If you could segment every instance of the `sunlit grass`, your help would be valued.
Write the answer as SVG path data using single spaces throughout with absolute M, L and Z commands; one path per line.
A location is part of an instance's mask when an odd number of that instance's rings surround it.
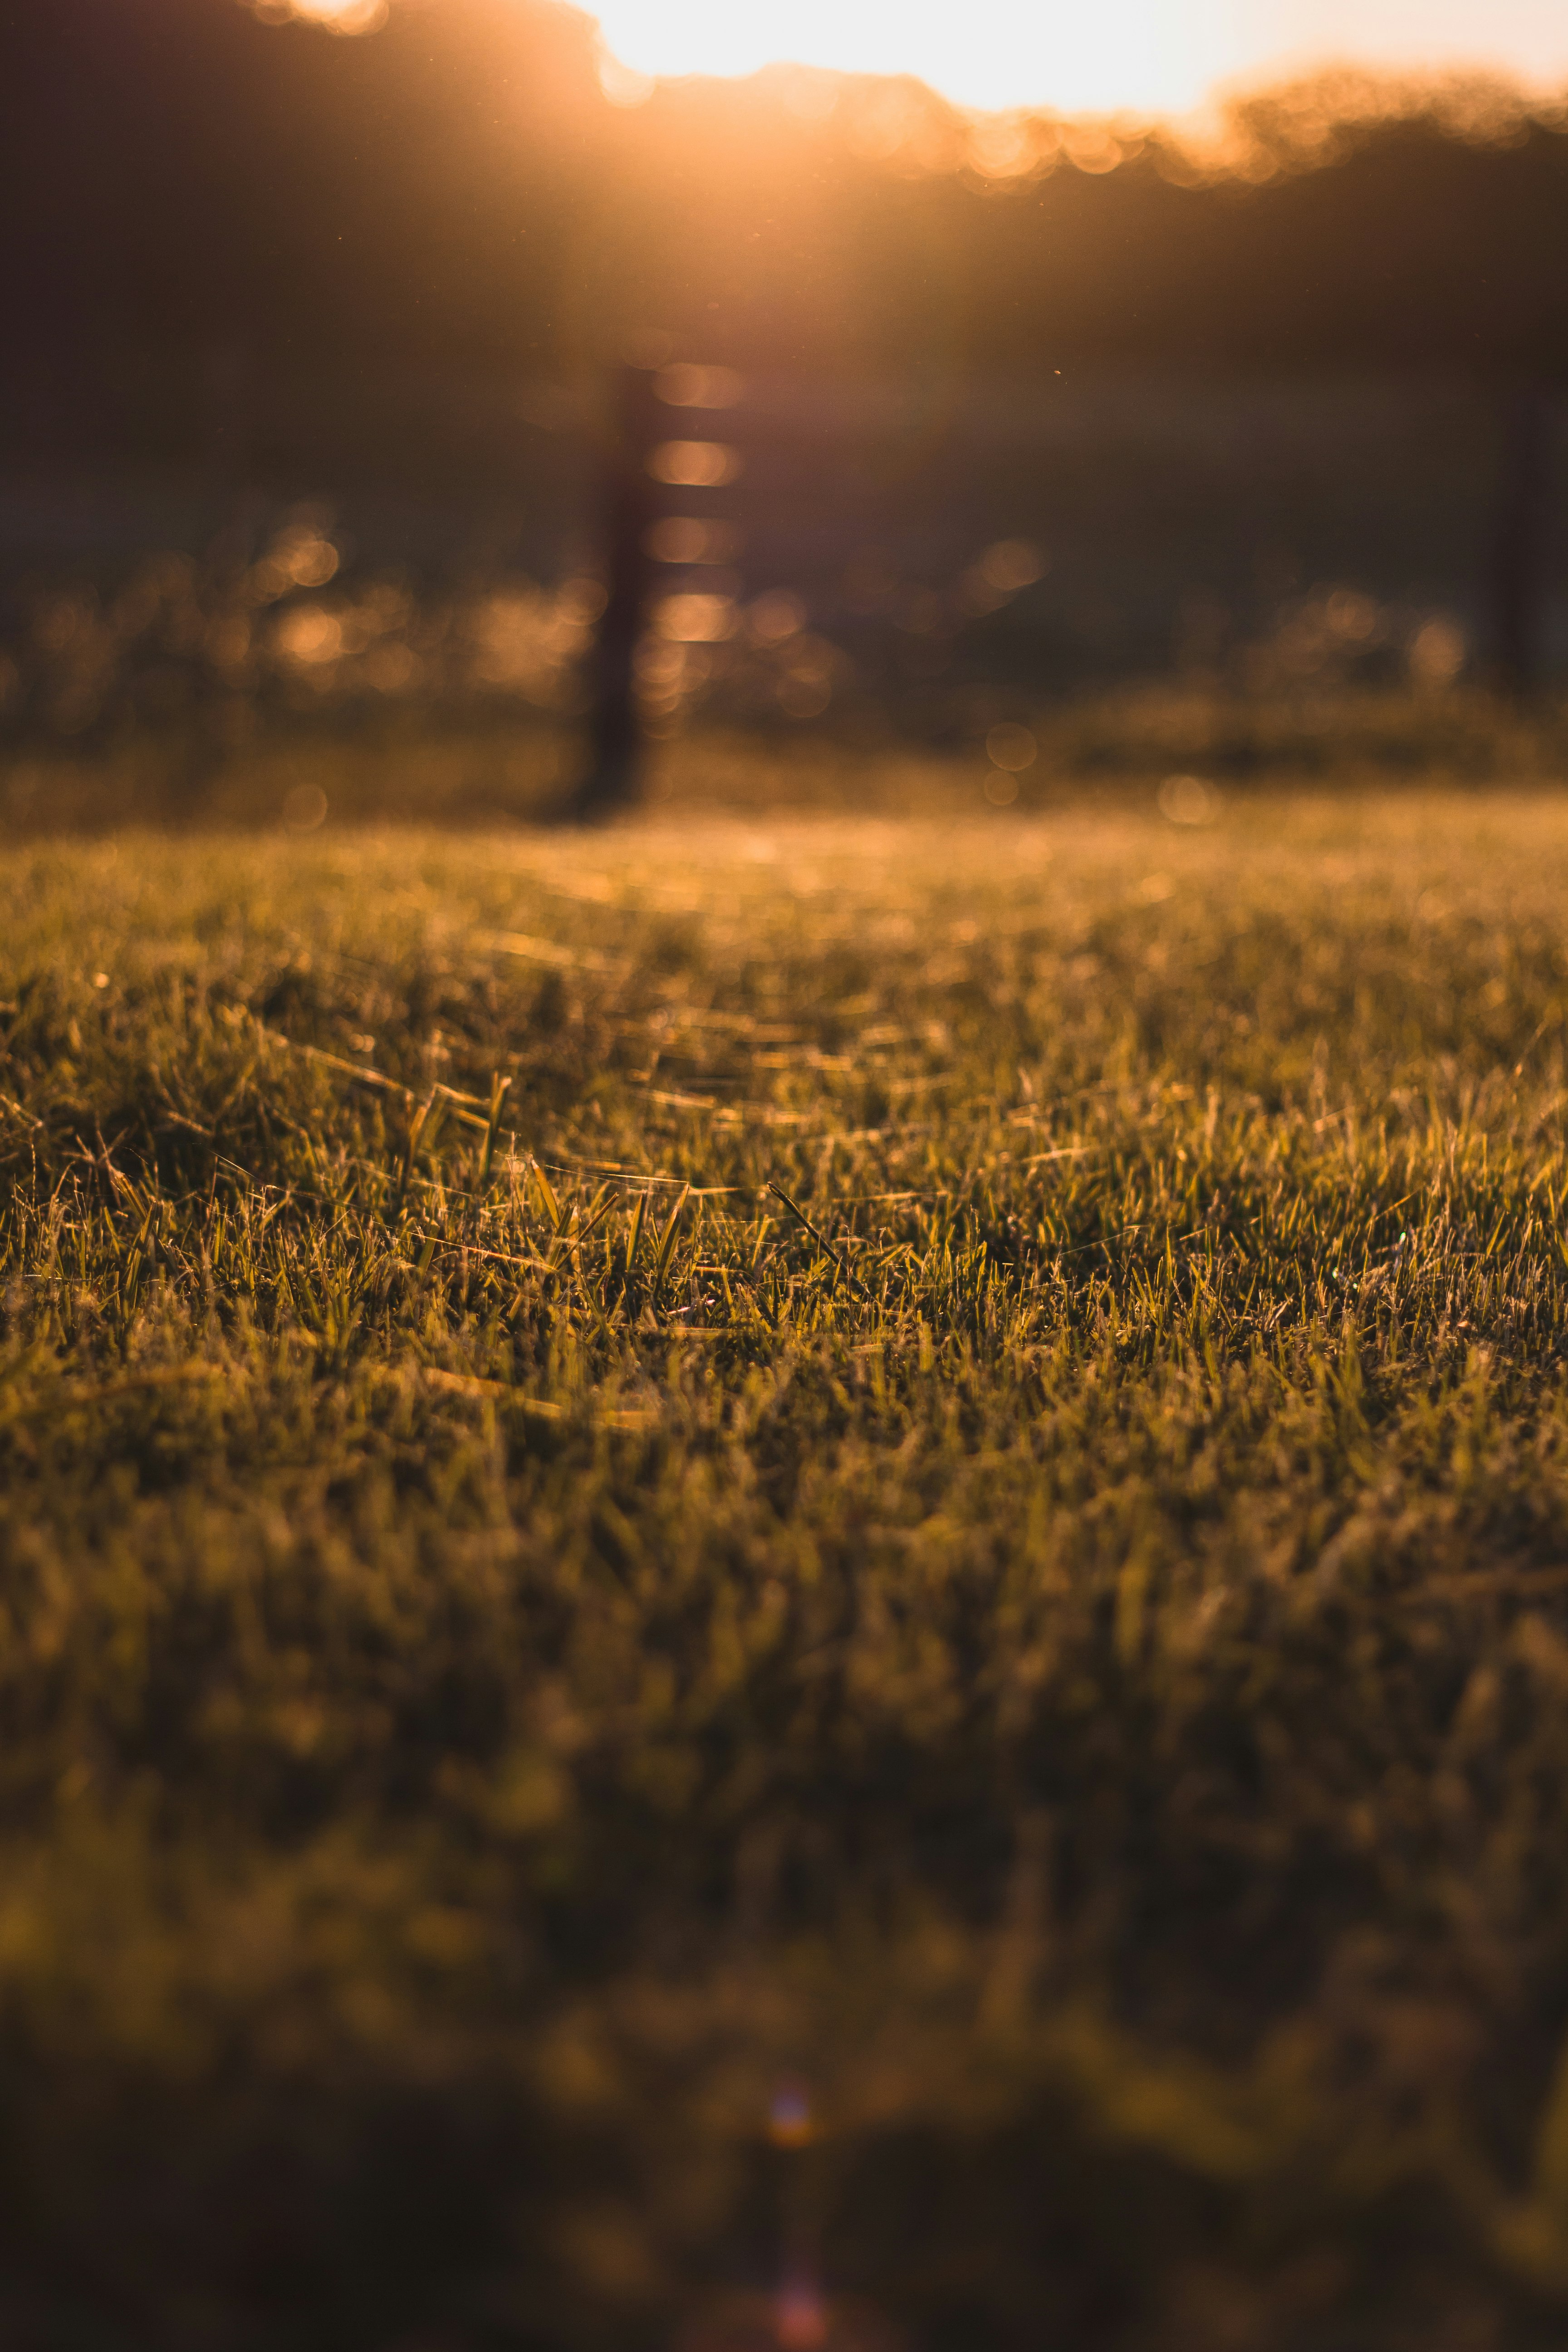
M 14 851 L 0 886 L 1 1675 L 6 1867 L 0 1886 L 7 2269 L 23 2324 L 142 2343 L 735 2346 L 791 2340 L 769 2297 L 785 2274 L 845 2303 L 838 2340 L 959 2346 L 1550 2344 L 1568 2294 L 1568 2099 L 1556 2076 L 1568 1973 L 1567 814 L 1544 797 L 1232 804 L 1206 828 L 1079 814 L 909 827 L 771 822 L 578 835 L 110 841 Z M 811 2121 L 769 2131 L 781 2082 Z

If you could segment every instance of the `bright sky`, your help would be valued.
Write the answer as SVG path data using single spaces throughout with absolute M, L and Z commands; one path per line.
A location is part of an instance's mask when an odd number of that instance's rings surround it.
M 777 61 L 878 73 L 913 73 L 962 105 L 992 109 L 1030 106 L 1064 110 L 1186 112 L 1197 107 L 1217 81 L 1264 77 L 1339 61 L 1405 67 L 1490 65 L 1533 84 L 1568 87 L 1568 0 L 595 0 L 609 52 L 624 66 L 647 75 L 745 74 Z

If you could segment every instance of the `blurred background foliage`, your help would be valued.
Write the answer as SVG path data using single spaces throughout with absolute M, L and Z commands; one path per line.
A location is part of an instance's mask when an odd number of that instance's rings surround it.
M 954 339 L 978 371 L 1105 363 L 1555 369 L 1568 363 L 1568 323 L 1557 295 L 1568 268 L 1568 115 L 1479 81 L 1393 86 L 1350 74 L 1239 101 L 1212 152 L 1194 155 L 1169 131 L 1035 117 L 965 119 L 915 83 L 772 71 L 742 83 L 678 81 L 630 109 L 605 97 L 592 19 L 552 0 L 402 0 L 374 37 L 350 41 L 308 23 L 270 24 L 235 0 L 57 0 L 48 9 L 10 6 L 0 143 L 6 199 L 32 233 L 8 244 L 0 283 L 15 351 L 47 376 L 56 422 L 123 446 L 184 450 L 194 423 L 160 385 L 144 407 L 127 362 L 215 352 L 556 369 L 649 320 L 750 369 L 904 367 L 946 358 Z
M 1337 736 L 1350 765 L 1417 774 L 1556 772 L 1559 719 L 1538 711 L 1531 733 L 1460 702 L 1489 672 L 1509 403 L 1544 387 L 1541 482 L 1563 453 L 1552 387 L 1568 363 L 1568 110 L 1479 79 L 1395 82 L 1347 72 L 1237 99 L 1203 136 L 1135 121 L 963 113 L 912 80 L 773 69 L 747 80 L 637 84 L 603 54 L 590 16 L 549 0 L 408 0 L 332 10 L 287 0 L 59 0 L 4 10 L 0 199 L 26 228 L 0 252 L 9 362 L 0 386 L 0 822 L 31 826 L 44 811 L 277 815 L 279 761 L 336 761 L 333 808 L 360 805 L 353 761 L 379 757 L 383 810 L 519 814 L 550 808 L 573 770 L 601 585 L 610 371 L 628 355 L 738 371 L 736 484 L 681 500 L 710 530 L 696 567 L 672 571 L 638 663 L 651 735 L 831 736 L 860 766 L 912 746 L 973 756 L 998 724 L 1026 727 L 1057 780 L 1182 766 L 1211 735 L 1231 777 L 1270 757 L 1311 776 Z M 1568 533 L 1555 522 L 1535 555 L 1539 671 L 1550 687 L 1568 670 Z M 1150 708 L 1187 714 L 1152 744 Z

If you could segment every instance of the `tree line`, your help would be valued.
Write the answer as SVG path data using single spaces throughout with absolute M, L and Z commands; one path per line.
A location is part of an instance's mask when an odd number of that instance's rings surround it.
M 498 367 L 546 375 L 604 358 L 650 327 L 700 357 L 782 369 L 949 368 L 1024 376 L 1085 365 L 1244 369 L 1415 367 L 1546 379 L 1568 371 L 1568 112 L 1480 85 L 1395 89 L 1354 79 L 1271 93 L 1232 111 L 1226 150 L 1196 159 L 1156 129 L 1023 119 L 973 129 L 910 84 L 813 84 L 785 74 L 664 86 L 633 109 L 605 98 L 591 20 L 553 0 L 400 0 L 382 30 L 351 40 L 303 23 L 271 23 L 235 0 L 5 0 L 0 101 L 0 188 L 14 232 L 0 247 L 0 293 L 18 380 L 69 381 L 97 430 L 114 431 L 115 385 L 152 359 L 205 365 L 226 352 L 265 364 Z

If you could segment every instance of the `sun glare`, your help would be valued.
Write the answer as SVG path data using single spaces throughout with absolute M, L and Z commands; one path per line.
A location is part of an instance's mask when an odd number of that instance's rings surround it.
M 299 21 L 345 35 L 356 35 L 378 30 L 388 16 L 387 0 L 252 0 L 258 13 L 266 21 L 278 22 Z
M 947 0 L 917 0 L 897 8 L 888 0 L 756 0 L 743 9 L 726 0 L 603 0 L 598 13 L 607 48 L 621 68 L 642 76 L 747 75 L 776 61 L 866 74 L 911 73 L 960 104 L 988 110 L 1044 103 L 1065 110 L 1166 110 L 1194 104 L 1226 63 L 1219 18 L 1227 11 L 1207 0 L 1097 0 L 1093 8 L 989 0 L 961 7 Z
M 1568 9 L 1554 0 L 598 0 L 609 94 L 628 104 L 649 93 L 653 79 L 689 75 L 745 76 L 776 62 L 854 73 L 915 76 L 960 106 L 988 110 L 1038 107 L 1064 112 L 1188 113 L 1201 106 L 1218 82 L 1336 59 L 1405 68 L 1473 65 L 1508 70 L 1537 84 L 1568 80 Z
M 1568 10 L 1562 0 L 597 0 L 603 91 L 615 104 L 636 108 L 652 96 L 658 80 L 692 76 L 740 79 L 777 64 L 829 73 L 913 78 L 973 113 L 1194 115 L 1221 85 L 1300 77 L 1335 64 L 1415 72 L 1474 69 L 1502 74 L 1540 89 L 1568 89 Z M 397 0 L 248 0 L 265 22 L 301 22 L 349 36 L 379 30 Z M 802 89 L 801 111 L 830 111 L 832 93 Z

